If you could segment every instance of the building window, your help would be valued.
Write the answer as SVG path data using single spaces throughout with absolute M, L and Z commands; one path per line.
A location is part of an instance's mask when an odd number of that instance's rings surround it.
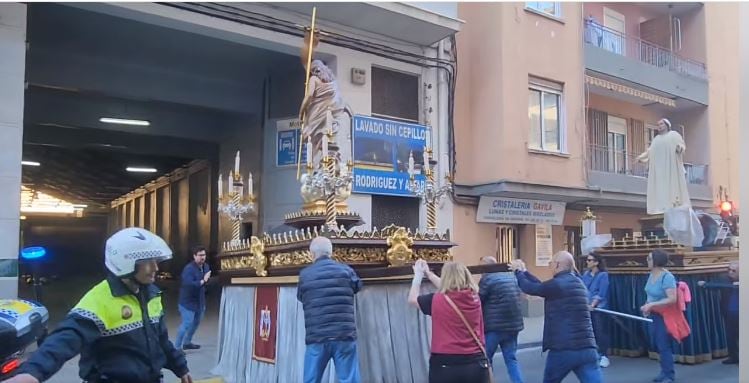
M 371 67 L 372 72 L 371 105 L 372 116 L 400 120 L 417 123 L 419 122 L 419 77 L 416 75 L 375 67 Z
M 529 142 L 528 144 L 530 149 L 552 152 L 564 152 L 564 127 L 562 115 L 562 85 L 545 81 L 542 83 L 532 81 L 529 86 L 529 101 L 528 112 L 530 125 Z
M 627 123 L 625 119 L 613 116 L 608 116 L 608 131 L 607 135 L 608 157 L 608 171 L 614 173 L 623 174 L 627 174 L 628 167 L 627 134 Z
M 561 2 L 526 2 L 525 7 L 532 10 L 552 16 L 556 18 L 561 18 Z

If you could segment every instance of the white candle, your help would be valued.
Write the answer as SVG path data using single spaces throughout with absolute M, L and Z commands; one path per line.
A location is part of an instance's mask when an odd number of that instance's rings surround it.
M 328 138 L 327 134 L 323 134 L 322 141 L 322 153 L 323 157 L 328 156 Z
M 311 137 L 308 137 L 308 139 L 306 145 L 306 156 L 307 164 L 311 166 L 312 164 L 313 159 L 312 158 L 313 154 L 312 153 L 312 148 Z
M 408 172 L 410 176 L 413 176 L 414 174 L 414 167 L 415 167 L 414 163 L 413 152 L 411 151 L 409 156 L 408 165 Z
M 231 170 L 230 173 L 229 177 L 227 181 L 227 193 L 231 193 L 232 189 L 233 181 L 233 179 L 231 175 Z
M 426 146 L 430 148 L 432 147 L 431 142 L 431 127 L 428 127 L 426 130 Z
M 253 177 L 251 172 L 249 172 L 248 179 L 248 193 L 251 197 L 253 194 Z
M 342 158 L 339 162 L 340 174 L 343 176 L 347 175 L 348 171 L 347 164 Z
M 223 193 L 222 188 L 223 190 L 222 180 L 222 176 L 223 175 L 219 174 L 218 181 L 218 194 L 219 198 L 222 197 Z
M 233 187 L 234 183 L 234 175 L 233 171 L 230 170 L 228 184 L 228 190 L 230 193 L 234 191 Z
M 424 165 L 425 173 L 429 171 L 429 165 L 430 167 L 429 161 L 430 161 L 427 147 L 425 147 L 423 153 L 424 161 Z
M 240 151 L 237 151 L 235 158 L 235 162 L 234 171 L 235 173 L 239 173 L 240 165 Z

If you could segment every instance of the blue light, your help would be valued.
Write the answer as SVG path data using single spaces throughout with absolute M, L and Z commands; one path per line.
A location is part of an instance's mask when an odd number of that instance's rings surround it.
M 46 254 L 46 249 L 43 247 L 26 247 L 28 248 L 24 248 L 21 252 L 21 257 L 24 259 L 29 260 L 41 258 L 45 256 Z

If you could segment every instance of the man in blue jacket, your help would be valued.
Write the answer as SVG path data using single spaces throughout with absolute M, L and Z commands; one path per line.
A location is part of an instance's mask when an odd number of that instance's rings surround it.
M 581 383 L 600 383 L 602 379 L 599 363 L 599 359 L 590 316 L 587 290 L 579 276 L 575 273 L 573 256 L 565 250 L 554 255 L 550 264 L 555 276 L 552 279 L 542 282 L 527 271 L 523 262 L 519 260 L 512 262 L 511 267 L 515 272 L 520 289 L 527 294 L 545 298 L 544 306 L 545 312 L 543 338 L 543 351 L 548 351 L 544 375 L 544 383 L 560 383 L 570 372 L 574 372 Z
M 728 357 L 722 364 L 739 364 L 739 261 L 734 261 L 729 264 L 728 275 L 715 281 L 708 282 L 702 281 L 698 281 L 698 286 L 709 289 L 717 289 L 721 291 L 721 310 L 724 320 L 728 350 Z
M 161 370 L 166 367 L 181 378 L 181 383 L 192 383 L 184 354 L 176 349 L 168 339 L 160 290 L 153 284 L 158 270 L 157 263 L 171 258 L 172 252 L 162 239 L 149 231 L 139 228 L 127 228 L 116 233 L 106 241 L 105 259 L 107 278 L 88 291 L 85 295 L 31 357 L 19 368 L 19 374 L 5 383 L 39 383 L 49 379 L 70 359 L 80 353 L 79 375 L 84 381 L 94 383 L 158 383 L 162 381 Z
M 300 271 L 297 294 L 297 298 L 303 305 L 306 333 L 306 348 L 304 362 L 304 383 L 319 383 L 329 360 L 333 359 L 339 383 L 357 383 L 361 382 L 359 370 L 356 339 L 357 338 L 354 305 L 354 296 L 362 288 L 362 281 L 350 266 L 336 262 L 332 258 L 333 250 L 331 241 L 324 237 L 317 237 L 310 242 L 310 252 L 313 258 L 313 264 Z
M 518 335 L 524 327 L 520 299 L 520 290 L 515 276 L 510 273 L 489 273 L 482 276 L 479 283 L 479 294 L 482 307 L 487 356 L 491 362 L 498 347 L 501 347 L 502 354 L 511 383 L 524 383 L 516 356 Z M 482 258 L 482 264 L 497 264 L 496 259 L 490 256 Z
M 198 245 L 193 248 L 192 253 L 194 260 L 185 266 L 181 275 L 181 284 L 178 308 L 182 318 L 182 323 L 178 331 L 175 345 L 178 349 L 187 350 L 199 349 L 200 345 L 192 344 L 192 339 L 205 313 L 206 306 L 205 297 L 205 292 L 206 286 L 211 276 L 211 271 L 209 266 L 206 262 L 206 251 L 205 247 Z

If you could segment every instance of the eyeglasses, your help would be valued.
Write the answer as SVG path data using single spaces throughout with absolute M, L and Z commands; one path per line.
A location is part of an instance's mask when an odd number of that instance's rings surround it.
M 597 260 L 593 259 L 586 259 L 587 262 L 594 262 Z
M 734 273 L 738 271 L 737 269 L 733 269 L 729 268 L 728 271 L 728 272 L 732 272 Z

